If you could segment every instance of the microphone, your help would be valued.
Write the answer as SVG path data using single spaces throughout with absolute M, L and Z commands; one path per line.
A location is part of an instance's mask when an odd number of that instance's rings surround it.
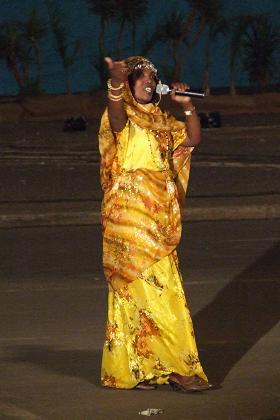
M 175 90 L 175 95 L 181 96 L 185 96 L 201 98 L 205 97 L 207 95 L 201 90 L 194 90 L 186 89 L 188 90 L 184 91 Z M 168 85 L 164 84 L 158 83 L 156 87 L 156 93 L 161 95 L 165 95 L 170 93 L 173 91 L 172 90 Z

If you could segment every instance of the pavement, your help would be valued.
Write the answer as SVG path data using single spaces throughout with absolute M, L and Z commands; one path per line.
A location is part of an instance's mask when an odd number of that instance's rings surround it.
M 112 390 L 100 387 L 100 368 L 106 318 L 107 287 L 102 270 L 102 246 L 100 225 L 83 226 L 27 227 L 2 229 L 0 237 L 0 413 L 0 420 L 134 420 L 144 418 L 137 413 L 148 408 L 159 408 L 165 411 L 154 418 L 166 420 L 279 420 L 280 411 L 279 381 L 280 377 L 279 326 L 279 260 L 280 220 L 236 220 L 191 222 L 184 223 L 182 239 L 178 249 L 179 260 L 189 307 L 191 311 L 201 361 L 210 380 L 220 385 L 218 389 L 200 394 L 183 394 L 172 392 L 167 384 L 154 391 Z
M 87 130 L 80 133 L 64 133 L 60 121 L 2 123 L 0 133 L 0 278 L 0 420 L 18 419 L 37 420 L 131 420 L 144 418 L 137 413 L 148 408 L 160 408 L 165 411 L 157 418 L 171 420 L 280 420 L 279 373 L 279 321 L 280 143 L 280 121 L 250 116 L 250 120 L 228 117 L 221 128 L 203 130 L 203 141 L 193 155 L 191 175 L 186 202 L 182 240 L 178 248 L 180 267 L 193 320 L 201 360 L 210 380 L 220 385 L 215 391 L 199 394 L 177 394 L 164 385 L 154 392 L 104 390 L 100 385 L 100 366 L 105 327 L 107 286 L 103 276 L 101 229 L 99 225 L 99 212 L 102 195 L 99 183 L 99 160 L 96 137 L 98 120 L 91 121 Z
M 24 122 L 16 124 L 12 123 L 2 123 L 0 143 L 1 150 L 0 165 L 0 227 L 71 225 L 99 224 L 102 193 L 99 182 L 99 157 L 97 140 L 98 120 L 92 120 L 85 132 L 66 133 L 62 131 L 62 122 L 58 121 Z M 247 121 L 243 116 L 225 117 L 221 128 L 203 129 L 203 142 L 193 153 L 191 173 L 183 219 L 185 221 L 258 219 L 280 218 L 280 117 L 274 114 L 272 124 L 270 118 L 249 116 Z

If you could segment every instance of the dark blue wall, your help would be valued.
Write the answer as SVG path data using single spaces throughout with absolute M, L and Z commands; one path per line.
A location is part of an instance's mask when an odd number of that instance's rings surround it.
M 99 28 L 98 18 L 88 12 L 86 0 L 62 0 L 57 3 L 63 6 L 69 42 L 74 45 L 76 38 L 80 38 L 82 46 L 76 61 L 71 70 L 71 81 L 74 92 L 86 91 L 96 88 L 99 83 L 98 75 L 94 67 L 93 63 L 97 53 L 97 40 Z M 63 66 L 53 47 L 53 41 L 50 31 L 41 44 L 43 67 L 43 89 L 49 93 L 65 92 L 65 84 Z M 228 51 L 228 41 L 220 35 L 212 46 L 211 57 L 212 62 L 211 66 L 210 83 L 212 87 L 225 86 L 229 85 L 228 62 L 229 58 Z M 280 0 L 225 0 L 224 15 L 228 17 L 242 13 L 267 12 L 273 15 L 275 22 L 279 22 L 280 12 Z M 0 0 L 0 23 L 13 19 L 24 20 L 34 5 L 42 19 L 47 20 L 47 14 L 43 0 Z M 187 10 L 186 2 L 182 0 L 173 1 L 159 0 L 150 0 L 150 13 L 144 20 L 139 23 L 137 34 L 138 44 L 146 31 L 152 31 L 156 24 L 163 20 L 164 16 L 174 9 L 181 10 Z M 204 37 L 200 41 L 185 62 L 182 79 L 194 86 L 200 86 L 202 82 L 203 68 L 203 57 Z M 0 95 L 13 95 L 17 93 L 17 85 L 3 63 L 0 61 Z M 168 63 L 170 59 L 168 50 L 163 46 L 158 45 L 150 51 L 149 56 L 158 66 L 162 63 Z M 124 51 L 125 56 L 131 55 L 131 34 L 128 29 L 125 34 Z M 115 39 L 113 27 L 107 38 L 107 46 L 112 52 Z M 247 85 L 246 74 L 239 71 L 237 75 L 237 85 Z

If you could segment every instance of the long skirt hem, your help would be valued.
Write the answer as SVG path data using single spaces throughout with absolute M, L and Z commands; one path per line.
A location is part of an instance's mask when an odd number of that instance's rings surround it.
M 185 376 L 191 376 L 196 375 L 207 381 L 206 377 L 199 360 L 191 318 L 182 284 L 182 280 L 178 265 L 177 255 L 175 250 L 148 268 L 136 280 L 115 291 L 109 284 L 108 307 L 108 317 L 105 342 L 103 350 L 101 373 L 101 383 L 104 387 L 128 389 L 132 389 L 140 382 L 148 380 L 156 384 L 168 384 L 169 375 L 173 372 Z

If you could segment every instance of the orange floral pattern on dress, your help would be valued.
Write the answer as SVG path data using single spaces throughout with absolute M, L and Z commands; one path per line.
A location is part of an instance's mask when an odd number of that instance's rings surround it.
M 138 356 L 142 356 L 148 359 L 153 353 L 149 347 L 147 343 L 148 338 L 155 336 L 159 336 L 160 334 L 159 329 L 152 318 L 146 314 L 148 313 L 142 310 L 139 313 L 139 317 L 140 325 L 138 331 L 135 336 L 134 347 L 138 355 Z
M 107 386 L 114 387 L 114 378 L 116 378 L 116 388 L 132 388 L 145 379 L 161 384 L 168 383 L 168 377 L 171 372 L 180 372 L 186 376 L 197 375 L 207 380 L 199 360 L 190 316 L 183 293 L 181 277 L 177 267 L 178 262 L 176 252 L 173 253 L 144 272 L 138 280 L 127 284 L 116 291 L 109 285 L 109 304 L 107 338 L 103 351 L 102 374 L 107 373 L 106 382 Z M 129 295 L 129 300 L 125 297 Z
M 103 377 L 101 377 L 101 384 L 104 386 L 109 387 L 116 388 L 116 378 L 114 376 L 110 375 L 109 375 L 105 373 Z
M 167 368 L 160 359 L 157 359 L 155 364 L 153 368 L 157 371 L 160 371 L 163 375 L 164 371 L 166 374 L 170 373 L 170 368 Z
M 199 359 L 198 354 L 197 352 L 193 352 L 188 354 L 184 357 L 184 361 L 190 370 L 194 375 L 196 371 L 198 367 L 199 365 L 200 367 L 200 363 Z
M 125 299 L 125 300 L 130 301 L 131 299 L 131 295 L 130 297 L 128 286 L 126 283 L 125 285 L 118 289 L 118 291 L 119 297 Z
M 117 329 L 117 325 L 112 323 L 108 321 L 107 323 L 106 332 L 105 345 L 108 346 L 108 347 L 111 352 L 112 348 L 112 343 L 116 336 Z

